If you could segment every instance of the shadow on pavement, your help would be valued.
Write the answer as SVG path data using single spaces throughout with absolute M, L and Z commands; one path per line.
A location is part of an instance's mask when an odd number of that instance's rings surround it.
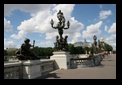
M 56 73 L 50 73 L 50 74 L 40 77 L 37 79 L 41 79 L 54 78 L 61 78 L 59 77 L 58 77 Z

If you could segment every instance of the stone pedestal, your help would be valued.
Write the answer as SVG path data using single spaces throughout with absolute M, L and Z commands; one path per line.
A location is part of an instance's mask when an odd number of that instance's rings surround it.
M 53 56 L 50 57 L 51 60 L 55 60 L 55 63 L 56 69 L 69 69 L 70 67 L 70 59 L 71 55 L 69 53 L 71 52 L 60 51 L 58 52 L 53 52 Z
M 94 55 L 95 59 L 95 65 L 97 66 L 101 64 L 102 58 L 102 54 L 96 54 Z
M 37 78 L 41 76 L 41 67 L 40 69 L 41 61 L 39 60 L 29 60 L 27 61 L 22 61 L 23 69 L 23 79 L 33 79 Z

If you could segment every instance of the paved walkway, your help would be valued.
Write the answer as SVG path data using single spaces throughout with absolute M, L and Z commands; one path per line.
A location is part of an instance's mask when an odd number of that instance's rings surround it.
M 101 63 L 101 65 L 96 67 L 92 67 L 80 68 L 73 69 L 63 70 L 58 70 L 54 71 L 47 75 L 40 78 L 38 79 L 116 79 L 116 54 L 112 55 L 106 56 L 105 57 Z

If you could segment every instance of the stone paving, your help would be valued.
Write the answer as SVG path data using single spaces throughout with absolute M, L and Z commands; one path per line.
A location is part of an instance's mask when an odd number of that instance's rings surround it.
M 70 69 L 65 70 L 61 69 L 54 71 L 47 75 L 39 78 L 40 79 L 116 79 L 116 54 L 112 55 L 106 56 L 105 57 L 101 63 L 101 64 L 100 66 L 92 67 L 86 67 L 82 68 Z

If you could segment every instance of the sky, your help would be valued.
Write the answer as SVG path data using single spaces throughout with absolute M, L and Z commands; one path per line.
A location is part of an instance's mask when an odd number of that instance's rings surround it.
M 63 37 L 66 35 L 68 35 L 68 40 L 67 38 L 68 43 L 72 43 L 84 41 L 84 39 L 89 42 L 93 42 L 93 36 L 95 35 L 97 36 L 97 40 L 103 37 L 105 42 L 109 44 L 116 50 L 116 4 L 4 4 L 4 49 L 7 48 L 20 48 L 21 44 L 24 43 L 25 38 L 29 38 L 30 40 L 30 44 L 34 45 L 33 44 L 33 40 L 35 40 L 35 46 L 42 47 L 54 47 L 54 43 L 56 39 L 56 36 L 59 35 L 57 29 L 53 29 L 50 24 L 51 19 L 53 19 L 54 23 L 54 25 L 55 27 L 58 21 L 57 14 L 59 11 L 60 10 L 63 12 L 66 22 L 69 21 L 70 22 L 70 26 L 69 29 L 64 29 L 63 33 Z M 64 26 L 67 26 L 67 24 L 65 23 L 66 25 Z

